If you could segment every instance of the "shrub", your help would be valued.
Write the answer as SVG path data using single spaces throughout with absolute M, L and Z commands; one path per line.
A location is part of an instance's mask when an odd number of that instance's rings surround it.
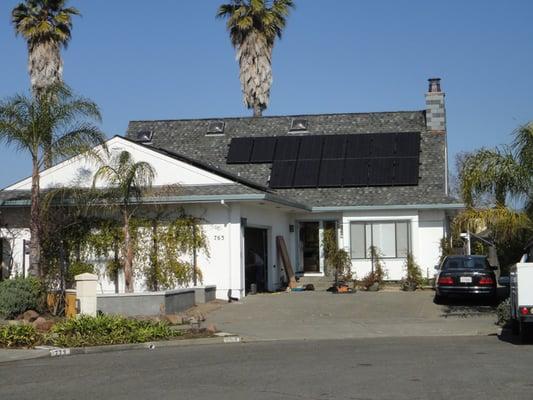
M 38 333 L 32 325 L 25 324 L 23 325 L 7 325 L 0 327 L 0 348 L 30 348 L 42 343 L 42 335 Z
M 66 278 L 67 284 L 71 285 L 75 283 L 75 276 L 85 273 L 89 273 L 94 274 L 95 268 L 93 264 L 86 263 L 79 261 L 77 261 L 70 264 L 68 270 Z
M 377 247 L 371 246 L 370 248 L 371 258 L 373 265 L 373 271 L 368 274 L 363 278 L 361 282 L 363 287 L 367 290 L 375 284 L 378 284 L 378 291 L 383 284 L 384 279 L 386 274 L 381 257 L 381 255 Z
M 499 304 L 496 310 L 497 314 L 497 324 L 501 326 L 503 326 L 510 322 L 511 318 L 511 313 L 510 298 L 508 298 Z
M 16 278 L 7 280 L 0 283 L 0 316 L 7 319 L 11 319 L 26 311 L 31 309 L 39 311 L 43 308 L 44 300 L 44 293 L 41 282 L 38 279 L 30 277 L 31 278 Z
M 401 286 L 402 290 L 415 290 L 421 287 L 424 281 L 420 268 L 416 262 L 413 255 L 409 253 L 406 258 L 405 267 L 407 273 L 405 278 L 402 279 Z
M 130 319 L 118 316 L 102 315 L 94 317 L 82 315 L 78 318 L 71 319 L 58 323 L 52 328 L 51 333 L 48 337 L 48 343 L 55 346 L 66 347 L 79 347 L 101 345 L 133 343 L 140 343 L 157 340 L 166 340 L 182 334 L 177 331 L 173 331 L 166 322 L 158 322 Z

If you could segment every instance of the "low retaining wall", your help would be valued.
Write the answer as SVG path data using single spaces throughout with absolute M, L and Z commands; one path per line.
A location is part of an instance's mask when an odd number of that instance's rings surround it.
M 101 294 L 97 295 L 97 310 L 105 314 L 117 314 L 125 316 L 150 316 L 164 314 L 173 314 L 182 312 L 194 306 L 195 304 L 195 289 L 180 289 L 165 292 L 145 293 L 111 294 Z
M 216 300 L 216 287 L 217 286 L 213 285 L 211 286 L 199 287 L 195 287 L 193 288 L 195 292 L 195 300 L 196 304 L 201 304 Z

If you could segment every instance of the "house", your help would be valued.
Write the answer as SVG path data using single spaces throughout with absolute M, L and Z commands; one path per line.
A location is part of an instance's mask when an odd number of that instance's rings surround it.
M 449 195 L 445 94 L 441 91 L 440 79 L 430 79 L 424 110 L 412 111 L 236 118 L 150 121 L 131 121 L 125 137 L 114 137 L 107 142 L 110 151 L 128 150 L 135 159 L 150 162 L 158 172 L 154 186 L 179 184 L 180 190 L 176 194 L 144 198 L 144 204 L 163 204 L 171 209 L 182 207 L 189 213 L 202 218 L 210 255 L 199 255 L 198 264 L 202 271 L 204 284 L 216 285 L 218 298 L 243 297 L 254 283 L 259 290 L 275 290 L 281 288 L 286 279 L 276 246 L 276 237 L 283 237 L 297 275 L 322 276 L 326 272 L 322 240 L 325 229 L 335 229 L 339 246 L 351 254 L 354 271 L 360 279 L 372 269 L 367 248 L 377 246 L 383 255 L 388 279 L 399 280 L 405 275 L 404 264 L 407 253 L 412 253 L 422 268 L 424 276 L 438 263 L 440 241 L 448 232 L 450 219 L 463 206 Z M 13 255 L 14 271 L 21 272 L 28 261 L 23 254 L 24 242 L 30 238 L 27 227 L 29 178 L 5 188 L 0 194 L 2 217 L 6 224 L 1 231 L 5 243 L 3 255 Z M 75 157 L 42 172 L 41 187 L 46 188 L 68 185 L 90 185 L 95 166 L 83 157 Z M 100 288 L 103 292 L 114 291 L 112 284 L 102 275 Z M 136 290 L 143 290 L 143 279 L 136 279 Z

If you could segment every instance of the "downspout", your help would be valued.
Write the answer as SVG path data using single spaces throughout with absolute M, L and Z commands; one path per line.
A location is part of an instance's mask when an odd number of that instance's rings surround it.
M 223 206 L 227 208 L 228 220 L 228 251 L 229 273 L 229 279 L 228 298 L 228 302 L 237 301 L 239 299 L 232 296 L 232 252 L 231 245 L 232 241 L 231 228 L 231 213 L 232 209 L 231 205 L 226 204 L 224 200 L 221 200 L 220 203 Z

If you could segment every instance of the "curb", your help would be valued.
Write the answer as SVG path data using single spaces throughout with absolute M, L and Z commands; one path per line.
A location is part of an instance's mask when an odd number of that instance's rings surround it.
M 35 350 L 47 350 L 48 353 L 35 354 L 35 356 L 25 356 L 24 358 L 0 361 L 0 365 L 4 362 L 11 362 L 32 359 L 63 357 L 76 355 L 126 351 L 133 350 L 153 350 L 158 348 L 177 347 L 184 347 L 200 345 L 208 345 L 231 344 L 243 342 L 240 336 L 224 333 L 219 333 L 216 337 L 193 339 L 187 339 L 163 341 L 128 344 L 109 345 L 71 348 L 63 348 L 47 346 L 37 346 Z
M 132 350 L 153 350 L 158 348 L 175 347 L 183 347 L 199 345 L 210 345 L 225 344 L 240 343 L 242 339 L 238 336 L 225 334 L 225 336 L 220 336 L 208 338 L 172 340 L 166 341 L 151 342 L 128 344 L 109 345 L 73 348 L 50 348 L 50 357 L 57 357 L 86 354 L 93 354 L 111 352 L 116 352 Z

